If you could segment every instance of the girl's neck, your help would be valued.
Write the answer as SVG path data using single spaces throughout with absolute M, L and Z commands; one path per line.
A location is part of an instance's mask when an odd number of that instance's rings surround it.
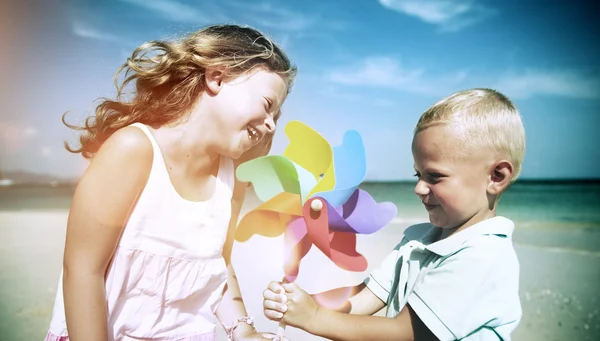
M 211 150 L 209 142 L 206 135 L 198 132 L 202 130 L 190 126 L 189 121 L 173 126 L 164 126 L 154 131 L 157 140 L 163 147 L 163 155 L 168 158 L 170 162 L 176 163 L 180 167 L 189 175 L 209 175 L 214 173 L 215 165 L 219 160 L 219 154 Z

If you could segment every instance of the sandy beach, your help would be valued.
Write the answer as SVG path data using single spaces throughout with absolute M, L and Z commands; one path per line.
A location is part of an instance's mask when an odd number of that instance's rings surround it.
M 541 341 L 598 340 L 600 335 L 600 293 L 598 289 L 600 282 L 600 227 L 575 224 L 541 228 L 538 224 L 522 224 L 515 233 L 515 243 L 521 264 L 521 296 L 524 315 L 522 321 L 513 335 L 515 341 Z M 67 215 L 67 210 L 29 211 L 0 212 L 0 339 L 8 341 L 29 341 L 42 340 L 48 327 L 61 266 Z M 255 317 L 258 329 L 262 331 L 275 331 L 278 325 L 262 316 L 262 291 L 269 281 L 282 278 L 281 238 L 267 238 L 255 236 L 249 242 L 236 244 L 233 259 L 248 310 Z M 353 273 L 340 270 L 317 250 L 313 248 L 302 264 L 297 282 L 310 293 L 344 285 L 350 285 L 361 281 L 368 273 Z M 374 267 L 400 239 L 404 228 L 413 222 L 398 219 L 375 235 L 359 236 L 357 249 L 370 261 L 369 268 Z M 321 339 L 289 327 L 285 333 L 291 340 L 300 341 Z M 226 340 L 223 332 L 219 331 L 220 340 Z

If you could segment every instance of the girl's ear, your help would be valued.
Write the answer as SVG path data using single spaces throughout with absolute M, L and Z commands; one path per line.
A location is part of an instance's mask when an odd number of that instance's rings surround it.
M 514 172 L 512 164 L 506 160 L 501 160 L 495 162 L 490 168 L 490 180 L 487 191 L 491 195 L 498 195 L 504 191 L 509 185 L 512 178 Z
M 208 68 L 205 73 L 205 77 L 206 89 L 214 95 L 218 94 L 221 90 L 224 76 L 224 72 L 220 69 L 212 68 Z

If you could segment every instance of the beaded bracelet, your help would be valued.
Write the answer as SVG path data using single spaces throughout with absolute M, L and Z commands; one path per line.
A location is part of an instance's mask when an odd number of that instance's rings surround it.
M 233 341 L 233 333 L 240 323 L 245 323 L 249 325 L 256 331 L 256 330 L 254 326 L 254 322 L 252 318 L 248 316 L 242 316 L 235 321 L 232 326 L 228 328 L 228 327 L 225 326 L 226 334 L 227 332 L 228 341 Z

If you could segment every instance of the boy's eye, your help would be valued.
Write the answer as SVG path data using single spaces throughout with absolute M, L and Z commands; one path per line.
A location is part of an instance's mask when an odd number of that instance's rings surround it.
M 427 175 L 428 182 L 433 183 L 439 182 L 443 175 L 436 173 L 432 173 Z
M 444 177 L 442 174 L 436 173 L 426 173 L 424 177 L 426 182 L 431 183 L 436 183 L 440 181 L 440 179 Z M 416 177 L 420 179 L 422 178 L 422 175 L 418 172 L 417 172 L 413 175 Z

